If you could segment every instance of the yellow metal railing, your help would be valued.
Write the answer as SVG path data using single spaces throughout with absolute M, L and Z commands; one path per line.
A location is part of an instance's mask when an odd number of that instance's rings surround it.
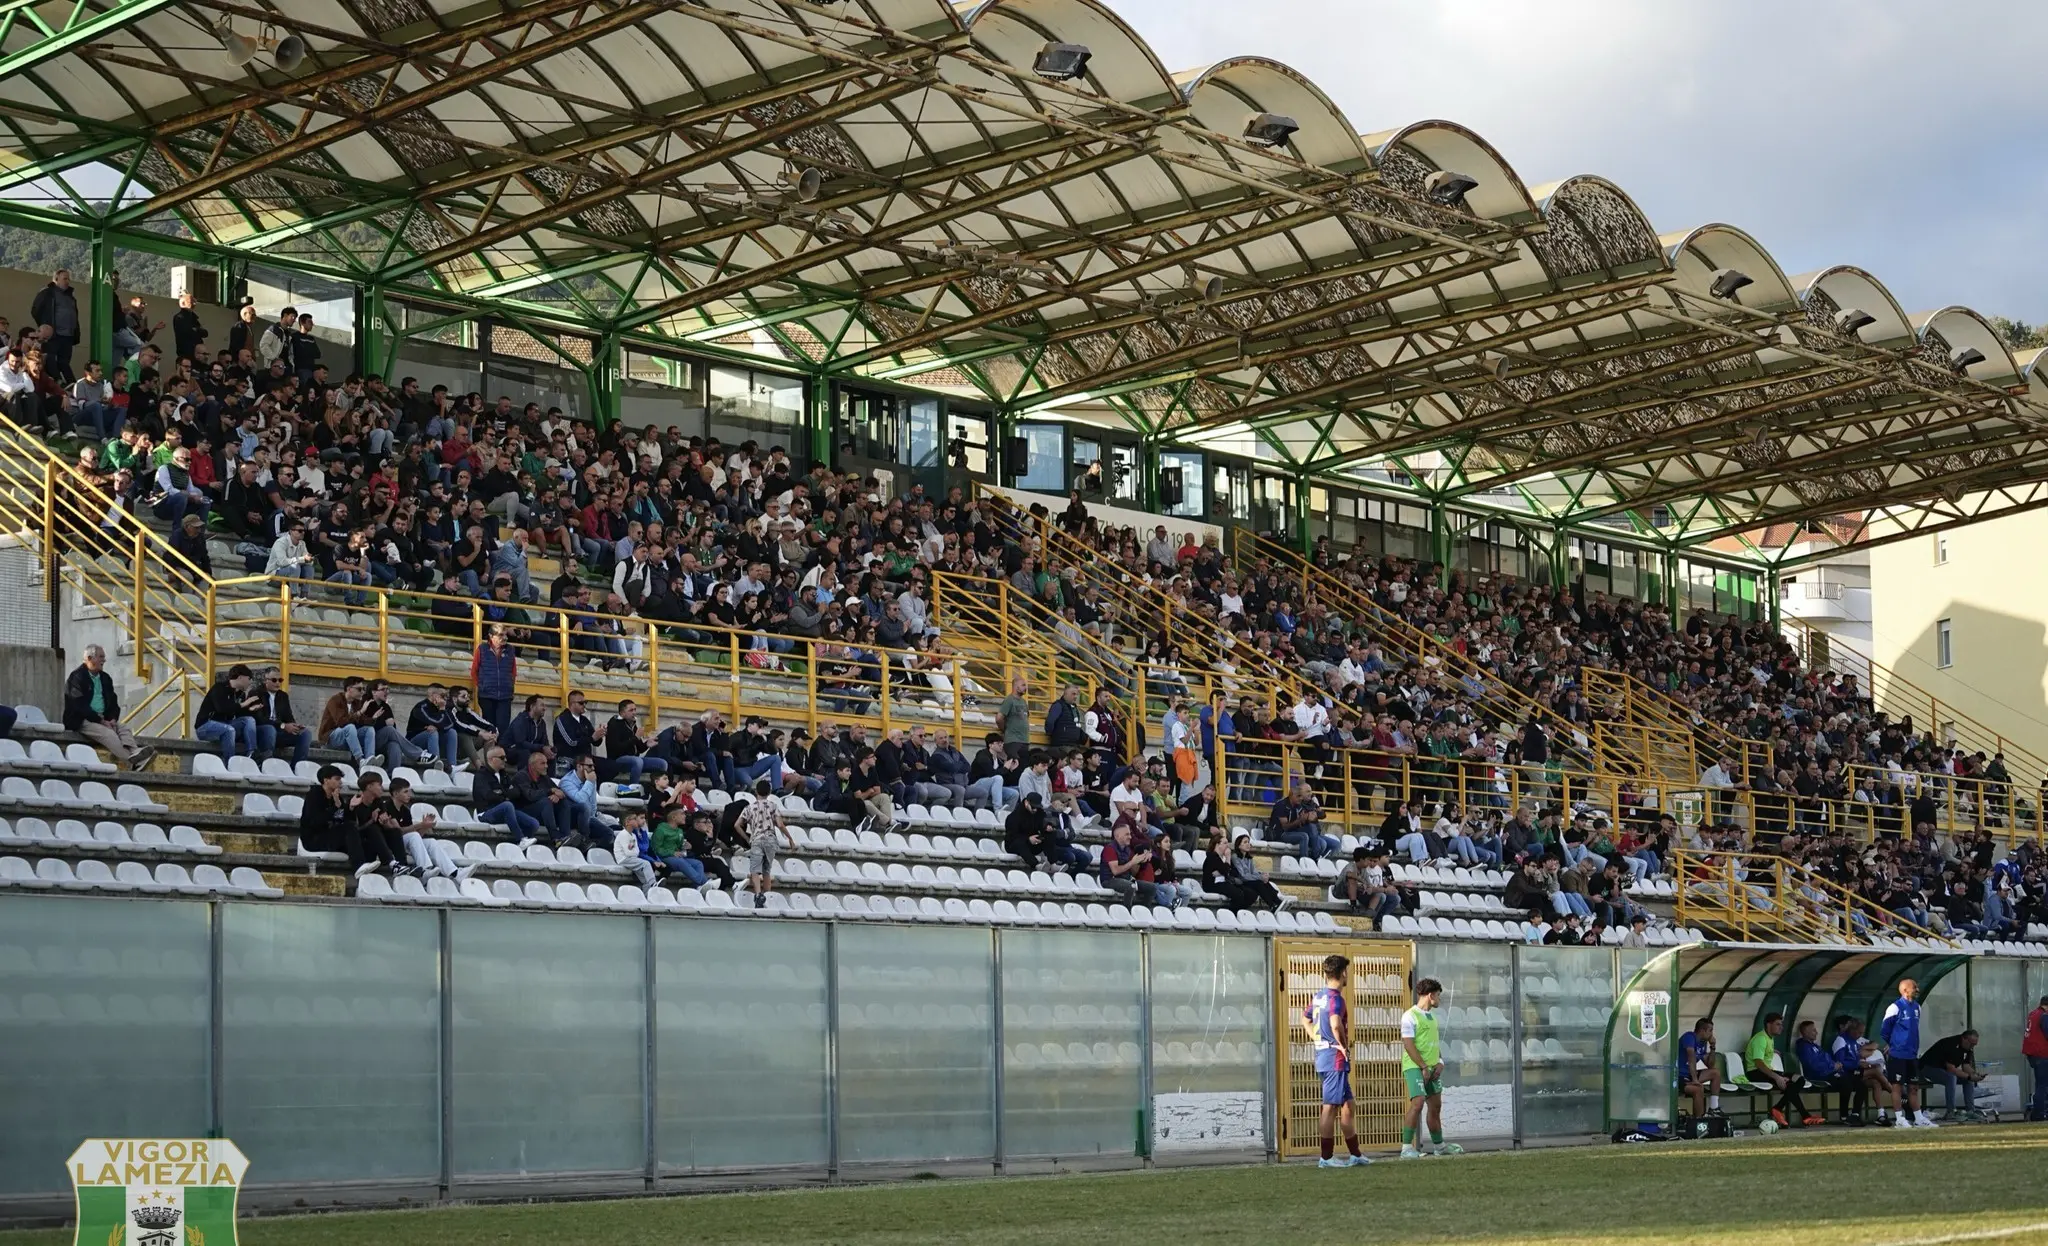
M 1784 857 L 1755 852 L 1725 852 L 1678 849 L 1668 862 L 1675 879 L 1675 916 L 1680 925 L 1700 925 L 1723 937 L 1745 942 L 1871 943 L 1881 935 L 1945 942 L 1949 940 Z
M 1691 711 L 1668 694 L 1627 673 L 1589 666 L 1581 669 L 1582 693 L 1602 720 L 1651 729 L 1674 748 L 1682 738 L 1687 766 L 1696 776 L 1718 761 L 1735 761 L 1735 778 L 1747 782 L 1753 767 L 1768 764 L 1769 750 L 1763 742 L 1738 736 L 1717 722 L 1694 720 Z
M 1920 734 L 1940 745 L 1991 755 L 2004 754 L 2007 767 L 2015 779 L 2035 786 L 2048 779 L 2048 757 L 1983 723 L 1900 675 L 1897 671 L 1852 650 L 1833 644 L 1825 633 L 1807 621 L 1787 615 L 1780 620 L 1780 632 L 1799 655 L 1802 666 L 1809 671 L 1829 671 L 1854 678 L 1874 709 L 1888 715 L 1894 722 L 1909 718 Z
M 401 686 L 468 683 L 471 659 L 493 626 L 505 626 L 517 659 L 516 691 L 564 700 L 578 690 L 599 706 L 629 696 L 645 706 L 649 732 L 715 708 L 736 722 L 748 714 L 813 730 L 826 723 L 948 730 L 966 753 L 996 726 L 996 713 L 1013 677 L 1026 681 L 1025 698 L 1035 729 L 1073 674 L 1052 662 L 1012 652 L 1000 662 L 961 653 L 882 649 L 709 626 L 689 625 L 517 603 L 500 619 L 498 602 L 379 588 L 348 590 L 363 595 L 358 605 L 345 605 L 339 586 L 253 577 L 217 583 L 206 596 L 205 667 L 213 673 L 235 664 L 277 664 L 289 678 L 379 677 Z M 1097 690 L 1083 681 L 1084 698 Z
M 1314 565 L 1296 551 L 1242 527 L 1232 530 L 1231 559 L 1241 575 L 1263 561 L 1297 584 L 1305 602 L 1313 601 L 1370 629 L 1374 643 L 1388 654 L 1441 671 L 1480 690 L 1474 701 L 1507 725 L 1516 727 L 1533 717 L 1547 728 L 1551 750 L 1581 768 L 1594 764 L 1589 741 L 1579 741 L 1584 732 L 1549 708 L 1477 665 L 1460 652 L 1379 605 L 1340 578 Z
M 68 582 L 84 603 L 97 608 L 118 626 L 131 650 L 132 671 L 145 690 L 124 705 L 124 722 L 137 734 L 188 736 L 197 698 L 205 690 L 197 654 L 204 625 L 203 596 L 208 577 L 78 468 L 57 458 L 39 438 L 0 418 L 0 529 L 39 546 L 45 600 L 57 601 L 62 585 Z

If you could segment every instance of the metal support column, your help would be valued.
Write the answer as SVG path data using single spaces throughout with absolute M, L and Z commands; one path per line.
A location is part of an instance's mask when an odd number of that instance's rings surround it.
M 829 922 L 826 926 L 825 952 L 826 1026 L 826 1100 L 828 1147 L 827 1166 L 827 1183 L 837 1183 L 839 1176 L 841 1147 L 840 1140 L 840 1097 L 839 1055 L 840 1013 L 838 922 Z
M 1552 585 L 1553 589 L 1562 589 L 1567 585 L 1570 565 L 1569 554 L 1569 535 L 1563 527 L 1556 527 L 1551 530 L 1551 544 L 1548 552 Z
M 217 899 L 209 903 L 209 1129 L 209 1138 L 226 1138 L 224 1090 L 225 1061 L 224 1042 L 224 933 L 225 903 Z
M 73 358 L 74 371 L 82 373 L 88 361 L 100 361 L 107 369 L 107 375 L 111 376 L 113 365 L 113 337 L 118 308 L 118 297 L 114 285 L 114 255 L 113 234 L 104 230 L 95 230 L 91 241 L 90 256 L 91 271 L 88 275 L 86 306 L 80 310 L 88 319 L 82 344 L 85 348 L 84 359 Z
M 373 375 L 387 377 L 393 367 L 397 335 L 388 321 L 388 310 L 382 286 L 374 283 L 362 289 L 359 296 L 359 322 L 362 327 L 359 337 L 359 357 L 358 370 L 366 376 Z
M 837 433 L 837 414 L 832 383 L 828 373 L 821 371 L 813 375 L 810 385 L 808 419 L 811 461 L 815 464 L 833 465 L 834 460 L 834 443 Z
M 1151 937 L 1149 933 L 1140 933 L 1140 963 L 1141 989 L 1139 1050 L 1140 1054 L 1140 1105 L 1138 1117 L 1138 1139 L 1139 1154 L 1145 1167 L 1153 1167 L 1154 1135 L 1154 1071 L 1152 1037 L 1153 998 L 1151 964 Z
M 1450 573 L 1449 565 L 1453 546 L 1449 513 L 1441 500 L 1430 503 L 1431 560 L 1436 564 L 1438 584 L 1440 588 L 1448 588 Z
M 657 958 L 654 919 L 651 915 L 643 918 L 643 993 L 644 1015 L 643 1088 L 643 1136 L 645 1152 L 644 1186 L 651 1192 L 656 1186 L 658 1178 L 658 1100 L 659 1090 L 656 1023 Z
M 1293 507 L 1297 547 L 1305 559 L 1313 553 L 1315 539 L 1311 529 L 1311 511 L 1310 504 L 1311 488 L 1308 475 L 1304 473 L 1295 477 L 1290 483 L 1293 496 Z
M 600 338 L 587 376 L 591 399 L 593 419 L 600 429 L 608 428 L 622 418 L 623 349 L 621 339 L 615 331 Z
M 1771 626 L 1775 629 L 1781 625 L 1781 577 L 1779 571 L 1774 567 L 1766 570 L 1763 586 L 1768 598 L 1765 604 L 1766 616 Z
M 1277 964 L 1275 942 L 1271 935 L 1262 938 L 1264 962 L 1269 970 L 1262 974 L 1262 1016 L 1267 1018 L 1267 1036 L 1263 1045 L 1264 1127 L 1265 1155 L 1267 1163 L 1277 1163 L 1279 1159 L 1278 1147 L 1280 1088 L 1279 1054 L 1288 1040 L 1286 1032 L 1275 1033 L 1273 1027 L 1276 1016 L 1275 983 L 1279 975 L 1271 968 Z
M 452 940 L 449 910 L 443 908 L 438 911 L 440 1002 L 438 1099 L 439 1103 L 439 1194 L 443 1202 L 451 1198 L 454 1162 L 453 1139 L 453 1040 L 454 1006 L 452 991 Z
M 1664 593 L 1667 612 L 1675 619 L 1679 609 L 1680 598 L 1679 569 L 1679 558 L 1675 549 L 1666 549 L 1661 555 L 1664 577 Z
M 1523 1101 L 1523 1064 L 1519 1054 L 1523 1051 L 1522 984 L 1519 945 L 1509 944 L 1510 966 L 1509 980 L 1511 995 L 1508 1013 L 1511 1025 L 1509 1047 L 1514 1056 L 1511 1066 L 1511 1140 L 1514 1150 L 1523 1146 L 1523 1126 L 1521 1105 Z
M 993 1053 L 992 1105 L 993 1145 L 993 1172 L 999 1176 L 1006 1172 L 1007 1146 L 1004 1118 L 1006 1037 L 1003 1015 L 1003 969 L 1002 940 L 996 927 L 990 926 L 992 968 L 991 989 L 991 1006 Z

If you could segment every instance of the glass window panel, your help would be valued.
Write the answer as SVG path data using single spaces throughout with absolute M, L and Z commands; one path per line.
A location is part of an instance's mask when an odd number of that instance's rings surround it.
M 209 1127 L 209 911 L 204 903 L 17 896 L 0 905 L 0 1076 L 0 1194 L 64 1191 L 70 1186 L 63 1162 L 84 1138 L 205 1137 Z
M 314 317 L 313 333 L 322 345 L 321 361 L 327 365 L 332 377 L 344 376 L 354 367 L 356 288 L 351 284 L 260 265 L 251 265 L 247 271 L 247 294 L 256 301 L 259 325 L 274 324 L 285 306 Z
M 436 385 L 446 385 L 451 396 L 458 398 L 473 392 L 481 392 L 483 356 L 479 353 L 415 339 L 404 339 L 399 345 L 394 367 L 394 387 L 408 376 L 417 378 L 422 395 L 430 395 Z
M 824 1163 L 828 1160 L 826 1052 L 825 930 L 816 925 L 717 921 L 659 921 L 655 924 L 657 1069 L 661 1071 L 656 1141 L 662 1165 L 672 1172 Z
M 640 921 L 601 916 L 452 913 L 451 920 L 453 1031 L 454 1158 L 457 1173 L 624 1171 L 644 1166 L 643 1060 L 645 1039 L 644 928 Z
M 440 1058 L 439 931 L 432 912 L 349 906 L 230 905 L 224 909 L 223 980 L 224 1122 L 227 1135 L 262 1164 L 265 1181 L 435 1178 L 440 1168 L 439 1062 Z
M 947 459 L 949 467 L 983 476 L 989 471 L 990 440 L 993 435 L 991 420 L 985 416 L 949 409 L 947 415 L 948 439 Z
M 1269 968 L 1265 946 L 1261 940 L 1221 936 L 1155 935 L 1151 938 L 1153 1083 L 1153 1128 L 1156 1148 L 1162 1152 L 1226 1149 L 1265 1149 L 1266 1066 L 1271 1010 L 1268 994 Z
M 1523 1084 L 1520 1108 L 1524 1138 L 1600 1132 L 1602 1123 L 1603 1051 L 1606 1025 L 1613 1003 L 1613 954 L 1605 948 L 1533 946 L 1520 949 Z
M 572 419 L 584 418 L 588 412 L 588 383 L 584 374 L 573 369 L 523 359 L 492 355 L 486 359 L 483 384 L 486 395 L 493 403 L 500 396 L 511 397 L 515 410 L 523 409 L 527 403 L 537 403 L 543 412 L 552 407 L 559 407 Z
M 941 467 L 941 453 L 939 405 L 935 399 L 912 399 L 907 403 L 908 465 L 921 468 Z
M 1027 423 L 1018 425 L 1017 435 L 1025 441 L 1026 458 L 1023 464 L 1007 464 L 1006 468 L 1014 475 L 1016 488 L 1048 492 L 1061 492 L 1065 489 L 1067 465 L 1064 448 L 1065 430 L 1061 425 Z
M 904 927 L 841 927 L 836 941 L 839 961 L 839 1068 L 841 1157 L 844 1162 L 911 1161 L 989 1158 L 993 1155 L 992 964 L 988 930 L 933 930 Z
M 1200 453 L 1180 452 L 1162 452 L 1159 456 L 1159 468 L 1161 475 L 1161 498 L 1167 497 L 1167 482 L 1177 476 L 1180 483 L 1180 498 L 1177 503 L 1160 505 L 1160 513 L 1170 517 L 1201 518 L 1206 514 L 1206 503 L 1203 475 L 1203 457 Z
M 639 384 L 669 389 L 690 389 L 693 385 L 693 366 L 689 361 L 628 349 L 623 352 L 622 379 Z
M 1440 1048 L 1446 1071 L 1443 1104 L 1446 1137 L 1457 1139 L 1513 1137 L 1514 1123 L 1513 1080 L 1515 1063 L 1512 1031 L 1513 1009 L 1511 950 L 1508 946 L 1429 941 L 1417 944 L 1415 978 L 1434 978 L 1445 988 L 1438 1009 Z
M 805 407 L 805 383 L 802 379 L 746 369 L 714 366 L 708 369 L 708 434 L 731 446 L 751 439 L 762 443 L 764 448 L 779 444 L 788 449 L 792 432 L 801 424 Z
M 1111 445 L 1112 496 L 1116 499 L 1126 501 L 1137 501 L 1140 482 L 1138 467 L 1137 447 L 1122 445 Z
M 1140 1055 L 1142 991 L 1139 936 L 1076 932 L 1002 932 L 1005 1067 L 1004 1081 L 1005 1147 L 1010 1156 L 1074 1157 L 1137 1154 L 1140 1134 Z
M 1939 1039 L 1957 1034 L 1970 1027 L 1968 1016 L 1969 1001 L 1968 976 L 1963 967 L 1958 967 L 1930 987 L 1921 985 L 1921 1012 L 1920 1039 L 1922 1051 Z

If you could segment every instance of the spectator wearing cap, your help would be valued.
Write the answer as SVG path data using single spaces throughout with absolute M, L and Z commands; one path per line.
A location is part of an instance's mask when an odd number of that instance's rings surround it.
M 223 761 L 236 756 L 253 757 L 258 743 L 256 714 L 262 699 L 251 691 L 252 672 L 246 665 L 236 664 L 208 690 L 194 716 L 194 738 L 216 745 Z
M 495 625 L 490 630 L 484 643 L 477 646 L 471 665 L 471 681 L 475 686 L 478 711 L 503 740 L 509 731 L 516 685 L 517 660 L 504 625 Z

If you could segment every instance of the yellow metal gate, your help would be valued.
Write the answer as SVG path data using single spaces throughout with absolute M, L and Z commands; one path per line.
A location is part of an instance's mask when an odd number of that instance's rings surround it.
M 1316 993 L 1324 988 L 1323 960 L 1334 951 L 1351 959 L 1344 997 L 1351 1020 L 1351 1074 L 1357 1126 L 1363 1148 L 1382 1149 L 1398 1145 L 1405 1099 L 1400 1074 L 1399 1017 L 1412 1003 L 1410 988 L 1415 951 L 1411 943 L 1276 938 L 1276 1034 L 1284 1035 L 1283 1058 L 1277 1062 L 1278 1151 L 1282 1158 L 1318 1154 L 1322 1082 L 1314 1066 L 1314 1050 L 1302 1020 Z

